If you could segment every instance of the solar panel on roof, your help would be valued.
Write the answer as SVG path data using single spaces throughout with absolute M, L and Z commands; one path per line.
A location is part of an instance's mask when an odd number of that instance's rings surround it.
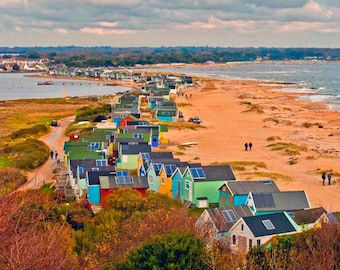
M 160 170 L 162 165 L 159 163 L 155 163 L 154 165 L 154 169 L 157 171 L 159 171 Z
M 229 209 L 231 210 L 227 210 L 229 214 L 233 221 L 237 221 L 237 218 L 234 212 L 232 211 L 234 210 Z
M 130 184 L 131 182 L 131 178 L 128 176 L 117 176 L 117 180 L 118 184 L 124 184 L 122 185 L 126 184 Z
M 173 174 L 173 173 L 176 169 L 177 168 L 176 165 L 165 165 L 166 174 L 169 176 Z
M 228 211 L 222 211 L 222 213 L 227 222 L 231 222 L 232 221 L 230 217 L 227 212 Z
M 272 220 L 266 219 L 268 220 L 262 220 L 263 225 L 265 226 L 267 230 L 271 230 L 275 229 L 275 227 L 271 221 Z
M 190 170 L 192 174 L 193 178 L 198 178 L 198 176 L 199 176 L 197 171 L 196 168 L 190 168 Z
M 129 172 L 127 171 L 117 171 L 116 174 L 118 176 L 128 176 L 129 174 Z
M 206 178 L 204 171 L 202 168 L 190 168 L 191 173 L 194 179 L 202 179 Z
M 141 156 L 142 154 L 142 159 L 150 159 L 150 157 L 149 153 L 142 153 Z
M 196 169 L 198 174 L 200 178 L 205 178 L 206 177 L 204 172 L 202 168 L 198 168 Z
M 229 209 L 227 210 L 223 210 L 222 213 L 227 222 L 233 222 L 237 221 L 237 218 L 233 211 L 234 210 Z

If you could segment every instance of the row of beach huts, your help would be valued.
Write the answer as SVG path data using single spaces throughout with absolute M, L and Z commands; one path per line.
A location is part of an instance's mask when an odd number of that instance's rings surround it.
M 110 124 L 93 129 L 90 135 L 73 134 L 64 145 L 64 167 L 57 179 L 58 188 L 64 190 L 69 197 L 86 200 L 88 207 L 96 213 L 105 207 L 105 198 L 120 188 L 133 188 L 144 196 L 147 190 L 165 194 L 173 199 L 182 201 L 185 207 L 205 208 L 195 225 L 209 230 L 209 235 L 215 239 L 227 239 L 233 251 L 246 252 L 251 248 L 257 246 L 268 246 L 276 236 L 297 233 L 310 228 L 321 226 L 323 222 L 337 221 L 334 216 L 321 207 L 312 208 L 305 191 L 281 191 L 272 179 L 252 181 L 237 180 L 230 165 L 205 165 L 183 161 L 161 148 L 169 143 L 167 122 L 177 122 L 180 116 L 175 102 L 171 101 L 170 94 L 176 94 L 183 87 L 188 87 L 190 80 L 178 79 L 178 84 L 173 92 L 165 87 L 166 79 L 143 85 L 138 94 L 127 94 L 120 97 L 112 112 Z M 141 103 L 154 113 L 156 120 L 151 121 L 143 120 L 141 116 Z

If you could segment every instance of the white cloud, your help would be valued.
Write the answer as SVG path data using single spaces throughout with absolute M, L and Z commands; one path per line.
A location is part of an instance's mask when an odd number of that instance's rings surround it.
M 130 34 L 134 32 L 130 30 L 118 29 L 110 29 L 95 27 L 86 27 L 81 29 L 80 28 L 80 32 L 89 34 L 100 35 L 117 35 Z
M 55 32 L 59 34 L 64 34 L 64 35 L 68 34 L 68 30 L 66 29 L 59 28 L 55 28 L 54 31 Z
M 0 0 L 1 25 L 0 30 L 0 42 L 8 39 L 9 34 L 12 38 L 11 42 L 15 44 L 15 32 L 22 31 L 29 33 L 55 32 L 64 35 L 65 39 L 75 43 L 94 35 L 101 36 L 96 41 L 108 44 L 113 41 L 105 36 L 118 35 L 122 36 L 126 35 L 136 39 L 134 43 L 144 44 L 147 32 L 149 41 L 151 33 L 156 33 L 159 44 L 165 40 L 170 40 L 180 45 L 187 38 L 188 42 L 205 40 L 204 35 L 213 43 L 215 36 L 216 42 L 220 43 L 224 34 L 230 35 L 226 42 L 249 42 L 249 46 L 253 46 L 256 36 L 262 36 L 261 40 L 256 42 L 266 42 L 265 46 L 280 33 L 287 35 L 298 33 L 302 35 L 304 31 L 308 31 L 311 35 L 328 34 L 329 43 L 336 44 L 339 38 L 331 35 L 339 32 L 340 22 L 340 1 L 336 0 L 210 0 L 79 0 L 61 0 L 57 1 L 45 0 Z M 37 42 L 44 43 L 46 39 L 38 37 Z M 200 35 L 200 39 L 195 39 L 193 35 Z M 182 39 L 177 38 L 177 35 L 183 35 Z M 173 36 L 168 38 L 170 30 Z

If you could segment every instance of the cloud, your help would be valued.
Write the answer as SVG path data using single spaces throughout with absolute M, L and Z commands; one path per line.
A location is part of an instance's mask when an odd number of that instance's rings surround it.
M 92 27 L 94 28 L 86 27 L 81 29 L 80 28 L 80 32 L 85 33 L 97 35 L 115 35 L 130 34 L 134 32 L 130 30 L 118 29 L 110 29 L 102 28 L 96 27 L 98 28 Z
M 53 32 L 59 33 L 57 34 L 62 34 L 66 35 L 68 32 L 68 30 L 67 29 L 57 28 L 53 30 L 55 31 Z
M 133 38 L 143 46 L 146 35 L 150 41 L 150 34 L 156 34 L 160 44 L 170 32 L 174 35 L 171 39 L 180 42 L 176 35 L 182 35 L 190 40 L 191 35 L 200 35 L 195 31 L 200 31 L 210 39 L 214 37 L 218 40 L 222 39 L 221 35 L 228 34 L 229 38 L 225 43 L 235 40 L 249 40 L 249 45 L 253 44 L 256 36 L 268 36 L 268 40 L 274 39 L 279 32 L 287 34 L 307 31 L 316 35 L 321 33 L 328 34 L 335 44 L 338 39 L 329 35 L 333 33 L 337 33 L 340 26 L 340 1 L 334 0 L 211 0 L 119 0 L 61 0 L 57 1 L 45 0 L 0 0 L 1 19 L 0 24 L 0 47 L 2 40 L 8 40 L 8 36 L 19 31 L 25 31 L 29 37 L 29 33 L 57 33 L 62 34 L 72 42 L 85 41 L 88 35 L 101 37 L 100 42 L 105 42 L 105 36 L 119 35 Z M 107 38 L 106 43 L 111 43 L 112 39 Z M 15 43 L 15 37 L 11 42 Z M 42 39 L 36 41 L 45 42 Z

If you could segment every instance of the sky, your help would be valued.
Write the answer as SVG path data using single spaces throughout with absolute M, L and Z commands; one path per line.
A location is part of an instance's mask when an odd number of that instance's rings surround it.
M 122 47 L 199 46 L 222 47 L 319 47 L 340 48 L 340 0 L 52 0 L 0 0 L 0 46 L 103 46 Z

